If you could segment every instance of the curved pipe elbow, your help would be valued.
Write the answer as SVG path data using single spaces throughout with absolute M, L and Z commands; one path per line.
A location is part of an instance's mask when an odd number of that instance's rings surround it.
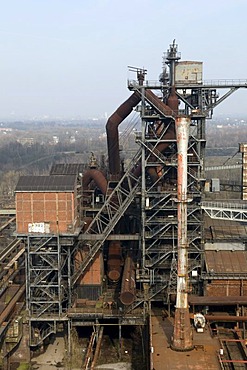
M 88 189 L 88 187 L 92 180 L 94 180 L 94 181 L 103 194 L 105 195 L 107 190 L 107 181 L 103 173 L 100 171 L 96 169 L 90 169 L 84 173 L 82 182 L 83 188 L 84 189 Z
M 120 174 L 120 165 L 119 144 L 118 125 L 129 115 L 134 107 L 140 102 L 141 98 L 140 94 L 136 91 L 122 104 L 119 107 L 109 118 L 106 125 L 107 141 L 108 150 L 109 170 L 111 174 Z

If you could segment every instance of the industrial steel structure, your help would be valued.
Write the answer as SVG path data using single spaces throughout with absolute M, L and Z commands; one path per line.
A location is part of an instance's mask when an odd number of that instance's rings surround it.
M 37 176 L 20 178 L 16 191 L 17 236 L 24 240 L 26 248 L 26 267 L 27 275 L 26 296 L 30 333 L 30 346 L 35 347 L 51 334 L 67 327 L 69 347 L 71 326 L 92 326 L 95 322 L 114 323 L 120 326 L 146 324 L 152 307 L 157 301 L 169 309 L 175 306 L 175 319 L 172 348 L 179 351 L 191 350 L 193 346 L 189 310 L 189 295 L 202 296 L 204 287 L 203 273 L 204 265 L 204 234 L 202 202 L 204 196 L 205 122 L 212 117 L 213 109 L 236 90 L 247 86 L 247 81 L 203 81 L 202 62 L 181 61 L 177 46 L 174 41 L 164 55 L 163 70 L 158 81 L 147 81 L 145 69 L 130 67 L 138 79 L 128 80 L 128 87 L 132 94 L 109 118 L 106 124 L 109 168 L 106 172 L 98 167 L 93 155 L 87 171 L 73 166 L 55 170 L 46 178 Z M 134 108 L 140 114 L 141 131 L 136 132 L 136 142 L 140 147 L 128 166 L 121 162 L 118 127 Z M 229 90 L 220 98 L 217 89 Z

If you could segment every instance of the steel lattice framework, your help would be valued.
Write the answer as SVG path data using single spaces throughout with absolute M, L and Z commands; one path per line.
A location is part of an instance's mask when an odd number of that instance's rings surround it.
M 142 199 L 141 203 L 142 211 L 142 230 L 141 234 L 142 248 L 142 268 L 140 272 L 139 281 L 143 283 L 148 281 L 150 292 L 147 299 L 156 300 L 169 300 L 169 296 L 176 291 L 176 266 L 177 244 L 177 189 L 176 185 L 177 179 L 177 164 L 176 137 L 166 139 L 166 133 L 174 123 L 174 119 L 163 114 L 158 106 L 146 99 L 145 89 L 150 89 L 150 85 L 138 86 L 137 82 L 129 84 L 130 89 L 141 91 L 143 96 L 141 109 L 142 131 L 136 134 L 136 142 L 142 147 Z M 200 204 L 204 179 L 202 166 L 205 148 L 205 118 L 193 119 L 191 126 L 188 153 L 188 166 L 187 170 L 188 184 L 188 195 L 190 199 L 187 216 L 188 220 L 189 255 L 189 271 L 200 268 L 202 264 L 202 215 Z M 155 166 L 160 168 L 160 175 L 156 181 L 151 181 L 149 174 L 149 169 Z M 167 149 L 165 154 L 160 152 L 159 148 L 164 142 Z
M 209 217 L 215 219 L 219 219 L 235 221 L 247 222 L 247 209 L 246 204 L 240 203 L 231 203 L 211 202 L 202 202 L 201 206 L 202 208 Z
M 26 242 L 27 290 L 27 307 L 30 324 L 30 346 L 36 346 L 40 343 L 49 335 L 56 332 L 57 323 L 63 321 L 67 321 L 66 314 L 67 309 L 71 301 L 71 291 L 70 286 L 71 274 L 70 270 L 71 266 L 71 248 L 74 243 L 74 238 L 64 238 L 58 235 L 45 235 L 39 236 L 30 234 L 27 238 Z

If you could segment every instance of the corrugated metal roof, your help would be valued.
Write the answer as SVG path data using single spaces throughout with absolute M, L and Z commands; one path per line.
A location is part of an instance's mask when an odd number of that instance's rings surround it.
M 212 242 L 210 243 L 206 242 L 205 245 L 205 250 L 211 250 L 216 251 L 214 250 L 219 250 L 238 251 L 236 250 L 244 251 L 245 249 L 245 243 L 243 242 L 234 242 L 230 240 L 228 241 Z
M 236 273 L 247 273 L 247 251 L 205 251 L 205 258 L 206 268 L 207 272 L 213 273 L 217 274 L 217 273 L 221 274 Z
M 15 190 L 16 192 L 49 191 L 59 191 L 57 192 L 66 191 L 74 191 L 76 182 L 76 175 L 53 175 L 49 176 L 22 176 L 20 177 Z
M 54 164 L 51 169 L 50 172 L 51 175 L 62 175 L 77 174 L 77 175 L 81 173 L 85 170 L 86 165 L 81 163 L 71 163 L 63 164 L 65 163 L 61 163 L 59 164 Z
M 246 238 L 247 232 L 247 223 L 245 222 L 234 221 L 226 220 L 213 219 L 209 217 L 205 216 L 204 218 L 204 222 L 205 230 L 204 228 L 205 236 L 206 240 L 209 241 L 225 240 L 227 239 L 232 241 L 233 240 L 239 240 L 245 238 Z

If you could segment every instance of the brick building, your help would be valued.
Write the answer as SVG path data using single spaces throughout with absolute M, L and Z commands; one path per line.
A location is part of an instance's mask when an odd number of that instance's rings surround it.
M 79 220 L 79 214 L 77 194 L 77 175 L 51 175 L 49 176 L 22 176 L 20 177 L 15 190 L 16 196 L 16 230 L 17 234 L 37 233 L 44 233 L 65 234 L 63 233 L 73 234 L 78 226 Z

